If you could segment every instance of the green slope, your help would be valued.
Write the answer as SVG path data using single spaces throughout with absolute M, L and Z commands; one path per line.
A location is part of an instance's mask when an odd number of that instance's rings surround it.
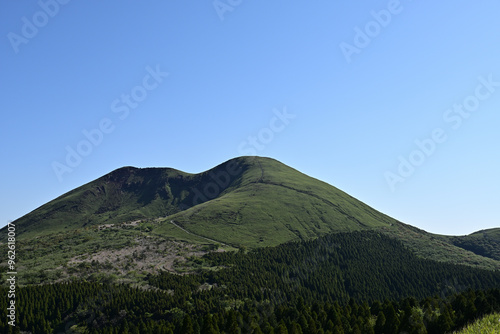
M 496 334 L 500 333 L 500 313 L 495 313 L 497 314 L 492 314 L 485 317 L 481 319 L 461 330 L 453 333 L 458 334 L 478 334 L 476 333 L 485 334 Z
M 238 188 L 227 192 L 209 201 L 168 217 L 164 221 L 164 227 L 172 220 L 191 232 L 233 244 L 241 244 L 249 247 L 272 246 L 291 240 L 305 240 L 329 233 L 336 232 L 389 227 L 397 221 L 376 211 L 354 198 L 332 186 L 310 177 L 272 159 L 260 158 L 243 158 L 239 160 L 243 171 Z M 164 228 L 160 227 L 157 233 L 162 233 Z

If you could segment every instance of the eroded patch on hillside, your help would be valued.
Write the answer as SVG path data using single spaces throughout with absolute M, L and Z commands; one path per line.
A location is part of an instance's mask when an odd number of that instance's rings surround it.
M 159 223 L 158 219 L 146 221 L 134 221 L 117 224 L 109 224 L 37 237 L 32 240 L 20 241 L 18 245 L 19 255 L 19 281 L 22 285 L 60 282 L 81 279 L 106 282 L 144 283 L 147 275 L 166 271 L 177 274 L 185 274 L 204 269 L 211 269 L 209 264 L 200 257 L 209 252 L 218 251 L 218 245 L 203 243 L 195 243 L 181 239 L 168 238 L 151 233 Z M 4 264 L 6 259 L 1 257 L 0 262 Z
M 155 274 L 161 271 L 167 271 L 180 274 L 190 271 L 189 259 L 200 257 L 208 252 L 207 247 L 198 245 L 194 245 L 175 241 L 164 241 L 148 237 L 150 238 L 139 238 L 135 239 L 135 245 L 118 249 L 103 250 L 90 255 L 82 255 L 76 256 L 70 259 L 67 264 L 69 271 L 85 268 L 90 269 L 94 268 L 102 272 L 124 275 L 134 271 L 143 273 Z

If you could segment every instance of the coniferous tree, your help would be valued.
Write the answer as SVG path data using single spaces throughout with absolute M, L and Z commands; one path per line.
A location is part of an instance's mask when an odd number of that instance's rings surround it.
M 181 332 L 185 334 L 194 334 L 194 332 L 192 320 L 189 314 L 186 314 L 183 320 Z
M 377 333 L 381 333 L 384 331 L 386 322 L 386 318 L 384 314 L 381 309 L 378 314 L 375 327 L 375 332 Z
M 201 330 L 201 334 L 218 334 L 214 327 L 212 319 L 213 318 L 209 315 L 211 314 L 206 314 L 203 319 L 203 324 Z

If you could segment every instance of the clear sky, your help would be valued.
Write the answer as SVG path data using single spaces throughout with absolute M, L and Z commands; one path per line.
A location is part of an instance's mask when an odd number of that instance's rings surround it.
M 2 113 L 0 153 L 4 160 L 0 167 L 0 227 L 62 194 L 122 166 L 151 167 L 171 167 L 196 174 L 234 157 L 252 154 L 271 157 L 337 187 L 394 218 L 432 232 L 457 235 L 499 226 L 500 171 L 500 27 L 498 20 L 500 2 L 493 0 L 478 1 L 285 1 L 211 0 L 197 1 L 117 1 L 42 0 L 38 1 L 0 1 L 0 109 Z

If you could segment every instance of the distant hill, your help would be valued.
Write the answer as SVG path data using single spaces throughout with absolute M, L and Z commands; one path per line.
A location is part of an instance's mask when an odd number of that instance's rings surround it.
M 500 227 L 495 229 L 491 229 L 479 231 L 474 233 L 467 236 L 447 237 L 447 239 L 454 245 L 475 253 L 482 256 L 487 257 L 500 261 Z
M 464 237 L 449 237 L 431 234 L 400 222 L 372 208 L 333 186 L 304 174 L 273 159 L 257 157 L 241 157 L 230 160 L 202 173 L 191 174 L 170 168 L 121 168 L 73 190 L 53 200 L 14 222 L 17 228 L 19 244 L 26 246 L 24 263 L 29 268 L 43 271 L 44 265 L 64 266 L 75 256 L 91 255 L 108 247 L 116 250 L 128 247 L 131 253 L 139 241 L 149 240 L 177 242 L 187 245 L 218 247 L 229 249 L 276 246 L 291 241 L 304 241 L 333 233 L 368 230 L 381 232 L 404 243 L 408 248 L 421 257 L 449 263 L 464 264 L 490 269 L 500 269 L 500 260 L 498 250 L 500 230 L 483 231 Z M 2 233 L 1 240 L 5 241 L 6 233 Z

